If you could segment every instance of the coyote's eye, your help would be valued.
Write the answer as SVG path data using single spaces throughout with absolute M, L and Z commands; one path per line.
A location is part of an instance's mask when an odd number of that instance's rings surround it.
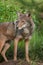
M 24 22 L 23 20 L 22 22 Z
M 22 21 L 22 23 L 25 23 L 25 21 Z

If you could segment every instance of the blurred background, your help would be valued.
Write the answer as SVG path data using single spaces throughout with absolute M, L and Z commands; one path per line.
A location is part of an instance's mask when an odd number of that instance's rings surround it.
M 32 36 L 32 39 L 30 40 L 29 47 L 29 53 L 30 59 L 37 61 L 43 61 L 43 0 L 0 0 L 0 23 L 3 22 L 7 22 L 7 21 L 11 22 L 12 20 L 12 22 L 16 20 L 17 18 L 17 12 L 27 13 L 25 12 L 29 11 L 30 12 L 33 20 L 34 20 L 35 26 L 35 30 Z M 24 59 L 25 57 L 25 51 L 24 46 L 25 48 L 25 43 L 23 39 L 20 43 L 19 41 L 18 48 L 18 58 Z M 11 47 L 9 49 L 6 53 L 6 55 L 8 58 L 9 59 L 13 59 L 13 51 L 14 47 L 13 44 L 13 40 L 11 43 Z M 1 55 L 0 53 L 0 62 L 2 62 L 4 60 L 2 56 Z

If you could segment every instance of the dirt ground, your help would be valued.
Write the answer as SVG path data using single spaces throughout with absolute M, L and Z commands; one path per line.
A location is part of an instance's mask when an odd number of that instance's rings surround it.
M 25 60 L 18 60 L 15 62 L 12 60 L 7 61 L 9 62 L 5 62 L 5 61 L 1 63 L 0 64 L 1 65 L 43 65 L 43 63 L 40 63 L 34 62 L 31 64 L 29 63 Z

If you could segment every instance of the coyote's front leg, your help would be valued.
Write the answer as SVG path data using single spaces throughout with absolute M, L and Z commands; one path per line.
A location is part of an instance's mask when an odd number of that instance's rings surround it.
M 29 40 L 27 38 L 25 41 L 25 52 L 26 56 L 25 54 L 27 62 L 31 62 L 30 61 L 28 54 L 29 50 L 28 52 L 28 46 Z
M 14 41 L 14 61 L 18 60 L 17 59 L 17 48 L 19 40 L 19 38 L 15 38 Z

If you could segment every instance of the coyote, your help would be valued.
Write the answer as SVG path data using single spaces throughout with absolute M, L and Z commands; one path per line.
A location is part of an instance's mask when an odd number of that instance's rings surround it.
M 29 62 L 30 60 L 28 54 L 29 56 L 28 51 L 28 44 L 30 39 L 31 39 L 33 31 L 34 31 L 35 25 L 30 14 L 31 13 L 24 13 L 26 14 L 20 13 L 18 13 L 18 20 L 14 22 L 6 22 L 0 23 L 0 52 L 3 57 L 7 63 L 8 61 L 5 55 L 6 51 L 9 49 L 10 45 L 10 41 L 13 40 L 14 42 L 14 61 L 18 60 L 17 59 L 17 46 L 19 41 L 23 39 L 25 40 L 25 56 L 27 61 Z

